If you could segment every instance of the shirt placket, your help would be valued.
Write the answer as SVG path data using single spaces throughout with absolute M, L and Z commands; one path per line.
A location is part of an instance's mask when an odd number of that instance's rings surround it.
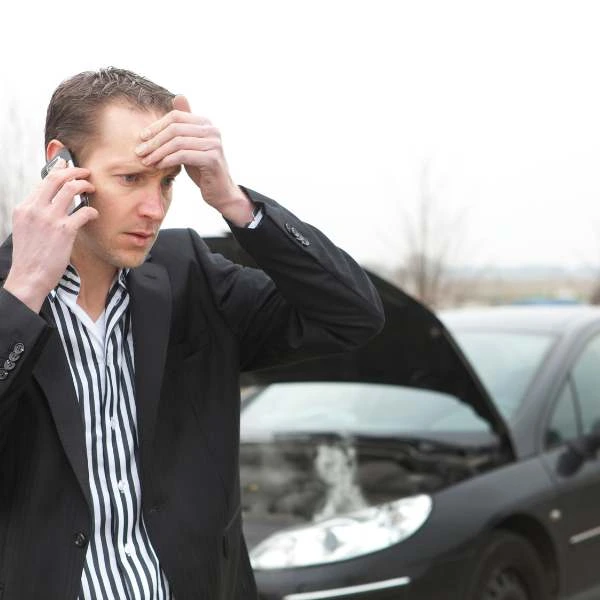
M 133 588 L 132 579 L 135 568 L 132 562 L 134 558 L 134 546 L 133 542 L 134 528 L 133 516 L 136 511 L 135 496 L 131 488 L 134 478 L 133 474 L 135 451 L 134 445 L 136 439 L 132 435 L 128 437 L 126 424 L 128 418 L 125 412 L 121 375 L 124 347 L 128 343 L 125 325 L 128 317 L 128 307 L 129 299 L 125 290 L 119 285 L 106 308 L 107 321 L 104 352 L 105 366 L 105 392 L 101 410 L 101 416 L 106 439 L 112 450 L 109 454 L 109 480 L 111 484 L 111 496 L 113 508 L 113 541 L 122 572 L 130 594 Z M 117 330 L 121 325 L 122 335 L 118 335 Z

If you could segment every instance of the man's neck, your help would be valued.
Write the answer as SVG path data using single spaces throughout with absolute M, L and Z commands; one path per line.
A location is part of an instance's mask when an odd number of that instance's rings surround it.
M 111 285 L 118 270 L 117 267 L 96 261 L 90 261 L 82 260 L 78 257 L 72 256 L 71 261 L 78 273 L 80 280 L 80 288 L 77 303 L 88 315 L 95 322 L 105 309 L 106 299 L 110 290 Z

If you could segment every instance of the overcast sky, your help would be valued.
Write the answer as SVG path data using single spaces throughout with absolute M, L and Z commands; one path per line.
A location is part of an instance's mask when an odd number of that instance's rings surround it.
M 40 162 L 30 165 L 33 178 L 41 167 L 42 129 L 46 105 L 56 84 L 78 71 L 112 65 L 132 69 L 189 98 L 193 110 L 208 117 L 221 129 L 232 174 L 238 182 L 269 195 L 321 229 L 361 261 L 390 263 L 406 249 L 405 219 L 414 214 L 424 165 L 428 165 L 428 187 L 438 206 L 438 221 L 448 223 L 458 241 L 455 262 L 483 265 L 557 264 L 568 266 L 600 260 L 600 3 L 589 1 L 366 1 L 313 0 L 291 1 L 133 2 L 106 0 L 99 2 L 55 3 L 11 2 L 2 8 L 0 108 L 16 101 L 34 143 L 40 146 Z M 177 182 L 176 197 L 164 226 L 191 226 L 206 236 L 224 231 L 223 221 L 199 200 L 191 184 Z

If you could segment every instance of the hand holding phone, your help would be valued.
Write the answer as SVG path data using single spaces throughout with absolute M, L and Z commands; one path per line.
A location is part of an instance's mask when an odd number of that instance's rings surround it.
M 91 194 L 96 190 L 88 178 L 90 174 L 89 170 L 76 167 L 66 168 L 64 156 L 58 158 L 64 168 L 53 168 L 51 160 L 42 173 L 44 180 L 30 195 L 14 208 L 12 222 L 12 237 L 13 247 L 11 268 L 3 285 L 4 289 L 20 300 L 34 312 L 38 313 L 49 292 L 56 287 L 70 261 L 74 243 L 80 229 L 98 216 L 97 210 L 86 205 L 87 198 L 83 199 L 84 194 Z M 74 210 L 74 214 L 66 214 L 69 209 Z
M 55 165 L 60 158 L 64 159 L 67 167 L 73 167 L 77 166 L 73 157 L 69 150 L 65 147 L 63 147 L 58 154 L 48 161 L 41 171 L 41 175 L 42 179 L 45 178 Z M 84 206 L 89 206 L 89 198 L 87 194 L 84 193 L 78 194 L 73 197 L 73 201 L 69 208 L 68 212 L 69 216 Z

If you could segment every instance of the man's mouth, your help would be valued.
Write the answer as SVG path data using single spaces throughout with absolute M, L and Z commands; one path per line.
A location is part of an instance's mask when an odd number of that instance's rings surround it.
M 135 243 L 139 245 L 145 245 L 148 241 L 153 239 L 155 235 L 153 232 L 135 231 L 130 232 L 126 232 L 125 235 L 131 240 Z

